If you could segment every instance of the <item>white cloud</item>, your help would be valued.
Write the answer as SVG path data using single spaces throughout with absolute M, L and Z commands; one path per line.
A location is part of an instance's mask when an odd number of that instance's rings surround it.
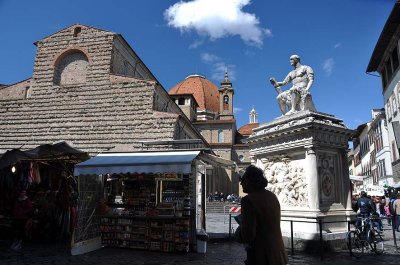
M 325 72 L 328 75 L 326 76 L 330 76 L 332 74 L 335 62 L 334 61 L 332 58 L 329 58 L 327 59 L 323 62 L 323 66 L 322 67 Z
M 213 73 L 211 77 L 212 79 L 220 82 L 224 79 L 225 73 L 226 70 L 228 73 L 228 78 L 231 82 L 232 81 L 236 80 L 236 66 L 231 64 L 229 65 L 221 61 L 222 62 L 218 62 L 214 63 L 214 66 Z
M 220 82 L 224 79 L 225 73 L 226 70 L 228 73 L 228 78 L 231 82 L 232 81 L 236 80 L 236 65 L 230 64 L 226 64 L 221 58 L 216 55 L 209 53 L 206 52 L 201 54 L 201 60 L 205 63 L 211 65 L 211 79 L 216 80 L 214 81 Z
M 243 111 L 243 109 L 241 108 L 235 107 L 234 106 L 233 111 L 234 114 L 238 114 L 238 113 Z
M 202 61 L 208 63 L 212 63 L 216 61 L 220 61 L 220 58 L 217 56 L 216 55 L 205 52 L 206 53 L 202 53 L 201 56 Z
M 342 43 L 336 43 L 334 46 L 335 49 L 341 47 L 342 45 Z
M 194 41 L 191 45 L 190 43 L 189 49 L 194 49 L 198 47 L 203 44 L 203 41 L 198 40 Z
M 167 21 L 169 26 L 185 31 L 195 30 L 199 35 L 208 37 L 213 40 L 229 36 L 238 35 L 246 44 L 259 47 L 263 45 L 263 36 L 272 37 L 272 33 L 270 29 L 262 28 L 261 29 L 259 19 L 253 14 L 245 12 L 241 9 L 251 3 L 250 0 L 194 0 L 186 2 L 181 1 L 171 6 L 164 12 L 164 16 Z
M 268 37 L 273 37 L 272 30 L 267 28 L 266 28 L 264 29 L 263 30 L 264 34 Z
M 243 52 L 245 56 L 250 57 L 252 57 L 256 55 L 256 54 L 253 50 L 245 49 Z

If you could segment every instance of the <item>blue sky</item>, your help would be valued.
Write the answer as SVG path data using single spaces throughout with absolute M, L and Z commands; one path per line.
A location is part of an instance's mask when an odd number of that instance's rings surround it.
M 395 0 L 195 0 L 191 1 L 153 0 L 117 0 L 113 1 L 65 0 L 0 0 L 0 31 L 2 37 L 0 43 L 0 84 L 12 84 L 32 76 L 36 48 L 34 42 L 73 24 L 78 23 L 122 34 L 127 41 L 167 91 L 190 74 L 201 74 L 219 86 L 226 68 L 235 90 L 234 103 L 238 127 L 248 123 L 248 114 L 253 105 L 259 114 L 259 123 L 269 122 L 281 114 L 276 102 L 276 92 L 267 80 L 272 76 L 281 82 L 291 69 L 289 58 L 292 54 L 300 55 L 302 64 L 310 65 L 315 71 L 315 82 L 311 90 L 317 110 L 341 118 L 350 129 L 371 120 L 371 109 L 383 107 L 380 78 L 365 73 L 370 57 Z

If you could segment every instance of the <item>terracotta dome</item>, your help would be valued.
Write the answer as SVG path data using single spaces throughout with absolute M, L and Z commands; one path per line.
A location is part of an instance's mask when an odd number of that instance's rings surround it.
M 251 135 L 253 129 L 258 127 L 259 125 L 259 123 L 251 123 L 247 124 L 239 128 L 238 132 L 242 135 L 245 136 L 247 136 Z
M 201 110 L 205 110 L 210 111 L 215 113 L 219 113 L 219 91 L 217 86 L 203 76 L 199 75 L 190 75 L 183 80 L 172 88 L 169 92 L 170 95 L 192 94 L 196 100 L 199 106 L 198 109 Z

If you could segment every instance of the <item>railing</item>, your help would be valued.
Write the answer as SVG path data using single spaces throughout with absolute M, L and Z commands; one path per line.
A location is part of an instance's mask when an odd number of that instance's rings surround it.
M 285 219 L 287 220 L 282 220 L 280 221 L 286 222 L 290 222 L 290 240 L 291 244 L 290 247 L 291 255 L 294 256 L 294 234 L 293 223 L 311 223 L 318 224 L 319 228 L 319 249 L 320 259 L 323 260 L 324 258 L 324 248 L 323 242 L 324 244 L 323 235 L 323 225 L 325 224 L 340 223 L 347 223 L 347 229 L 349 232 L 351 228 L 351 224 L 352 220 L 340 221 L 333 221 L 325 222 L 320 219 L 317 221 L 309 221 L 293 220 L 289 220 Z M 396 237 L 395 226 L 393 225 L 396 221 L 395 216 L 391 216 L 393 217 L 380 217 L 381 220 L 386 220 L 391 219 L 392 223 L 391 227 L 392 227 L 393 238 L 394 246 L 398 249 Z M 231 222 L 232 217 L 236 216 L 237 215 L 229 214 L 229 239 L 232 239 L 231 233 L 232 231 L 232 220 Z M 345 238 L 342 239 L 345 240 Z

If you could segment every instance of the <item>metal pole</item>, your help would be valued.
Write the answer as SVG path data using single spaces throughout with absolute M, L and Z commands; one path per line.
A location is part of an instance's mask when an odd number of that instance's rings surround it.
M 396 247 L 397 249 L 397 243 L 395 230 L 396 224 L 396 217 L 394 214 L 392 217 L 392 229 L 394 244 Z
M 229 237 L 228 237 L 230 241 L 231 237 L 231 213 L 229 213 Z
M 352 241 L 351 237 L 351 233 L 348 233 L 349 237 L 348 240 L 350 241 L 346 243 L 348 243 L 349 252 L 351 257 L 352 257 L 352 245 L 351 241 L 352 243 L 351 239 Z
M 293 257 L 294 254 L 294 239 L 293 224 L 293 220 L 290 220 L 291 232 L 291 253 Z
M 322 228 L 322 219 L 319 219 L 319 224 L 320 240 L 320 259 L 323 260 L 323 243 Z

